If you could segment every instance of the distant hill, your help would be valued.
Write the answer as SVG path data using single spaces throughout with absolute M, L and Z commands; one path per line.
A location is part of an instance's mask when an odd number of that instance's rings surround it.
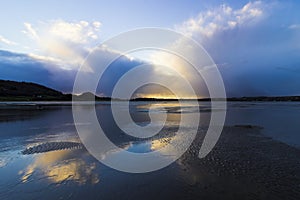
M 300 96 L 259 96 L 255 97 L 239 97 L 227 98 L 227 101 L 263 101 L 281 101 L 300 101 Z
M 268 96 L 259 96 L 255 97 L 230 97 L 225 100 L 230 102 L 232 101 L 247 102 L 265 102 L 276 101 L 280 102 L 293 101 L 300 101 L 300 96 L 274 96 L 276 97 Z M 178 99 L 171 99 L 153 98 L 135 98 L 130 100 L 131 101 L 165 101 L 178 101 Z M 200 101 L 207 102 L 205 101 L 210 101 L 213 99 L 207 98 L 203 98 L 199 99 L 183 99 L 181 100 L 188 101 L 196 101 L 194 100 Z M 220 98 L 217 98 L 213 100 L 216 101 L 224 101 L 224 99 Z
M 72 101 L 72 95 L 70 94 L 64 94 L 61 92 L 35 83 L 25 82 L 20 82 L 4 80 L 0 80 L 0 101 Z M 99 97 L 94 95 L 94 94 L 88 92 L 82 94 L 78 96 L 74 96 L 75 100 L 82 101 L 87 99 L 91 99 L 96 98 L 94 99 L 98 101 L 105 100 L 110 100 L 110 98 L 108 97 Z
M 90 92 L 86 92 L 82 94 L 77 96 L 74 95 L 73 98 L 73 100 L 78 101 L 91 101 L 95 99 L 97 101 L 109 101 L 112 99 L 109 97 L 99 97 Z
M 97 101 L 108 101 L 113 100 L 109 97 L 99 97 L 93 94 L 94 93 L 87 92 L 77 96 L 72 96 L 72 94 L 64 94 L 61 92 L 35 83 L 25 82 L 20 82 L 5 80 L 0 80 L 0 101 L 72 101 L 72 97 L 74 97 L 74 100 L 79 101 L 91 100 L 95 99 Z M 228 101 L 300 101 L 300 96 L 283 96 L 275 97 L 262 96 L 258 97 L 232 97 L 225 99 Z M 178 99 L 172 99 L 150 98 L 135 98 L 130 101 L 178 101 Z M 203 99 L 198 99 L 198 101 L 211 101 L 211 98 L 205 98 Z M 225 100 L 223 99 L 214 99 L 217 100 Z M 120 99 L 112 99 L 115 100 L 122 100 Z M 184 99 L 187 100 L 193 100 L 191 99 Z
M 61 92 L 55 90 L 38 84 L 26 82 L 20 82 L 4 80 L 0 80 L 0 100 L 3 101 L 32 101 L 47 100 L 51 101 L 52 100 L 69 100 L 67 99 L 71 97 L 71 95 L 66 95 Z

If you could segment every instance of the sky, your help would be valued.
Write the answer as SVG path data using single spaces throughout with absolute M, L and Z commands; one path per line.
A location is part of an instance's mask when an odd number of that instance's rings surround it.
M 69 0 L 62 1 L 48 0 L 43 1 L 33 0 L 23 1 L 11 0 L 0 2 L 0 74 L 0 79 L 35 82 L 68 93 L 72 91 L 75 76 L 84 59 L 92 49 L 106 40 L 119 34 L 136 28 L 151 27 L 165 28 L 179 32 L 192 38 L 203 46 L 217 65 L 224 82 L 227 96 L 269 96 L 300 95 L 300 2 L 295 0 L 271 0 L 259 1 L 237 0 L 189 0 L 183 1 L 175 0 L 153 1 L 126 0 L 96 1 L 89 0 L 76 2 Z M 166 66 L 171 59 L 162 53 L 145 52 L 140 54 L 136 54 L 137 58 L 123 57 L 114 62 L 99 85 L 98 94 L 111 95 L 114 84 L 123 74 L 141 64 L 158 60 L 164 60 Z M 198 96 L 208 96 L 202 86 L 202 81 L 197 82 L 185 64 L 179 61 L 175 64 L 190 78 L 197 91 Z M 147 73 L 147 77 L 165 76 L 164 69 L 154 69 Z M 116 52 L 112 49 L 100 51 L 100 56 L 106 59 Z M 159 89 L 155 92 L 149 88 L 143 93 L 161 93 Z

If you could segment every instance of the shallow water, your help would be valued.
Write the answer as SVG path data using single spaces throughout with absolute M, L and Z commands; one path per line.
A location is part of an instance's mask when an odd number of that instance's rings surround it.
M 255 125 L 263 127 L 262 133 L 274 139 L 299 148 L 300 146 L 300 103 L 298 102 L 238 102 L 229 102 L 228 105 L 226 125 L 245 124 Z
M 191 164 L 189 171 L 184 159 L 180 159 L 166 168 L 154 172 L 143 174 L 131 174 L 114 170 L 102 164 L 89 154 L 85 148 L 67 149 L 24 155 L 20 153 L 26 148 L 51 142 L 81 142 L 75 127 L 72 115 L 72 107 L 67 104 L 53 103 L 49 105 L 45 103 L 24 102 L 16 104 L 0 104 L 0 199 L 84 199 L 164 199 L 168 198 L 187 199 L 197 199 L 199 196 L 209 198 L 217 197 L 211 194 L 222 194 L 221 188 L 225 186 L 227 194 L 223 197 L 232 197 L 236 191 L 238 196 L 243 194 L 239 187 L 240 182 L 229 184 L 225 180 L 231 180 L 232 177 L 223 177 L 216 174 L 207 174 L 203 167 Z M 167 111 L 167 122 L 158 137 L 142 140 L 127 136 L 118 128 L 112 119 L 109 103 L 103 102 L 96 105 L 97 116 L 107 135 L 118 146 L 131 152 L 140 153 L 155 151 L 168 143 L 170 138 L 177 137 L 173 134 L 178 128 L 181 115 L 190 115 L 199 110 L 201 114 L 200 127 L 197 135 L 204 135 L 210 119 L 210 112 L 218 112 L 218 110 L 211 111 L 209 102 L 200 102 L 200 107 L 187 101 L 181 109 L 176 103 L 168 102 L 155 103 L 151 102 L 132 102 L 130 106 L 133 119 L 142 126 L 149 123 L 148 111 L 151 106 L 151 112 L 159 114 Z M 227 126 L 245 124 L 261 126 L 263 134 L 292 147 L 297 152 L 300 145 L 300 103 L 269 103 L 229 102 L 226 121 Z M 110 155 L 118 155 L 121 162 L 126 162 L 126 157 L 124 158 L 122 153 L 112 150 L 105 155 L 109 159 Z M 194 149 L 194 153 L 188 154 L 188 160 L 198 160 Z M 76 125 L 88 128 L 88 124 L 83 123 Z M 212 184 L 216 185 L 212 189 L 205 186 Z M 120 112 L 125 107 L 120 103 Z M 199 148 L 201 144 L 196 144 L 195 149 Z M 184 130 L 188 133 L 190 126 Z

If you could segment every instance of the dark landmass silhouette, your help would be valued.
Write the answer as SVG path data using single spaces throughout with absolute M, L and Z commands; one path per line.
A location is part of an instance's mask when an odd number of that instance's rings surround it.
M 67 100 L 68 95 L 63 94 L 63 93 L 47 87 L 38 84 L 26 82 L 18 82 L 14 81 L 0 80 L 0 100 L 3 101 L 28 101 L 49 100 Z
M 89 92 L 84 93 L 80 95 L 65 94 L 61 92 L 35 83 L 27 82 L 20 82 L 5 80 L 0 80 L 0 101 L 72 101 L 73 97 L 77 101 L 82 101 L 87 100 L 108 101 L 112 99 L 108 97 L 99 97 Z
M 86 92 L 79 95 L 65 94 L 59 91 L 49 88 L 45 86 L 34 83 L 28 82 L 21 82 L 6 80 L 0 80 L 0 101 L 73 101 L 71 100 L 80 101 L 94 100 L 99 101 L 121 101 L 127 99 L 113 99 L 110 97 L 100 97 L 90 92 Z M 300 96 L 258 96 L 254 97 L 230 97 L 225 99 L 219 98 L 221 99 L 202 98 L 198 99 L 181 99 L 187 101 L 213 101 L 225 101 L 223 100 L 231 101 L 300 101 Z M 178 101 L 178 99 L 156 98 L 133 98 L 129 100 L 132 101 Z

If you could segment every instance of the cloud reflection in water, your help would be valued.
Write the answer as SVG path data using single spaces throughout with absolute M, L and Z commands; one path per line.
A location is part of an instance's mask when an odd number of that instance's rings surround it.
M 65 181 L 72 181 L 76 183 L 81 185 L 89 183 L 90 184 L 95 184 L 99 182 L 99 175 L 95 172 L 96 166 L 96 162 L 88 162 L 78 156 L 76 157 L 77 154 L 76 151 L 63 150 L 61 151 L 56 151 L 39 154 L 35 155 L 36 157 L 33 162 L 29 165 L 27 167 L 24 171 L 20 171 L 19 174 L 23 174 L 21 178 L 22 182 L 27 182 L 34 178 L 33 173 L 41 173 L 43 177 L 45 177 L 50 181 L 54 183 L 62 183 Z

